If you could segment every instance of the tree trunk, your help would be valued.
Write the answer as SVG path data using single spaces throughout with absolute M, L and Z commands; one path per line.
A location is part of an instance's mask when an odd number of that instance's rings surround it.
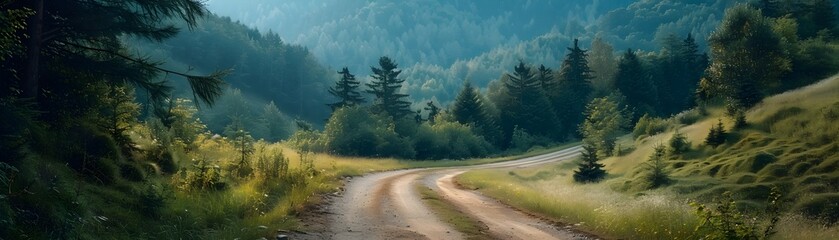
M 37 99 L 39 94 L 40 88 L 39 84 L 40 72 L 39 68 L 42 39 L 44 12 L 44 0 L 38 0 L 35 4 L 36 12 L 30 19 L 28 23 L 30 31 L 29 34 L 29 41 L 27 45 L 27 62 L 23 86 L 23 97 Z

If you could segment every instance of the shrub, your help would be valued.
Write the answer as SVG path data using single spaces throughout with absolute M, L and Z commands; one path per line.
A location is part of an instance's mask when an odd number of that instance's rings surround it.
M 676 115 L 675 118 L 681 124 L 689 125 L 695 123 L 699 120 L 705 115 L 700 109 L 695 108 L 690 110 L 684 111 Z
M 286 142 L 292 146 L 302 151 L 326 152 L 326 148 L 325 139 L 322 133 L 312 130 L 297 130 Z
M 651 136 L 666 131 L 670 124 L 664 119 L 655 117 L 651 117 L 645 113 L 638 121 L 635 126 L 633 130 L 633 137 L 637 138 L 644 135 Z
M 749 218 L 738 210 L 730 192 L 724 192 L 721 198 L 718 199 L 716 208 L 712 208 L 692 201 L 691 205 L 695 208 L 697 214 L 701 219 L 700 226 L 696 228 L 696 232 L 703 239 L 723 239 L 727 240 L 744 239 L 767 239 L 775 233 L 775 226 L 779 220 L 780 212 L 780 194 L 778 188 L 773 187 L 770 193 L 766 213 L 768 218 L 767 222 L 762 224 L 757 222 L 756 218 Z
M 222 180 L 222 171 L 220 166 L 216 165 L 210 165 L 204 158 L 199 160 L 194 160 L 192 169 L 183 169 L 173 176 L 173 181 L 183 190 L 189 191 L 194 190 L 222 190 L 227 185 Z

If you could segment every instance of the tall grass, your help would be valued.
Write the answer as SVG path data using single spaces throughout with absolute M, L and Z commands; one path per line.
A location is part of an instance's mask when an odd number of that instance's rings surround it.
M 693 231 L 700 222 L 686 202 L 673 198 L 668 194 L 655 192 L 637 196 L 633 196 L 612 191 L 605 184 L 589 184 L 583 185 L 575 184 L 567 177 L 561 176 L 559 180 L 535 181 L 522 180 L 507 172 L 500 170 L 480 170 L 468 172 L 457 177 L 457 182 L 468 188 L 479 189 L 481 192 L 512 206 L 562 222 L 575 225 L 579 228 L 609 238 L 634 239 L 694 239 Z M 526 175 L 524 172 L 515 175 Z

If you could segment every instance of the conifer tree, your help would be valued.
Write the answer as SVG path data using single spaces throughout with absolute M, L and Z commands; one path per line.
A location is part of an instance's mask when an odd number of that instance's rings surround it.
M 362 104 L 364 100 L 358 90 L 359 81 L 357 81 L 354 75 L 350 73 L 347 67 L 345 67 L 337 73 L 341 75 L 341 79 L 332 87 L 328 90 L 330 94 L 340 99 L 340 101 L 335 103 L 327 104 L 332 109 L 333 113 L 336 109 L 347 106 L 353 106 Z
M 550 102 L 541 88 L 540 83 L 533 71 L 521 61 L 515 68 L 513 74 L 507 74 L 508 80 L 505 85 L 511 98 L 510 102 L 502 112 L 505 124 L 504 128 L 507 134 L 511 134 L 514 126 L 518 126 L 528 133 L 554 138 L 559 138 L 557 131 L 557 119 Z
M 606 171 L 602 168 L 606 166 L 598 162 L 598 158 L 597 151 L 595 147 L 590 145 L 583 145 L 583 152 L 581 152 L 581 161 L 578 165 L 578 169 L 574 171 L 573 179 L 577 182 L 595 182 L 599 181 L 605 177 Z
M 229 71 L 219 71 L 205 76 L 189 74 L 162 68 L 159 62 L 133 55 L 126 51 L 122 38 L 129 36 L 137 37 L 159 42 L 174 36 L 180 31 L 168 19 L 176 19 L 185 21 L 189 27 L 194 27 L 199 19 L 207 13 L 201 1 L 197 0 L 145 1 L 136 0 L 118 1 L 96 1 L 68 0 L 60 1 L 35 0 L 31 1 L 13 1 L 0 5 L 0 11 L 7 9 L 29 9 L 34 12 L 29 16 L 25 31 L 18 31 L 29 36 L 25 42 L 26 52 L 10 60 L 22 63 L 15 66 L 16 77 L 8 79 L 20 79 L 21 96 L 32 99 L 41 99 L 44 92 L 57 91 L 77 87 L 62 80 L 63 77 L 75 82 L 82 81 L 105 82 L 115 84 L 129 84 L 147 91 L 154 103 L 160 103 L 169 97 L 171 89 L 165 82 L 156 80 L 156 75 L 162 73 L 184 77 L 193 91 L 194 98 L 210 105 L 222 94 L 223 78 Z M 48 61 L 52 67 L 44 67 Z
M 558 110 L 556 114 L 559 118 L 561 126 L 577 126 L 582 122 L 583 118 L 582 113 L 591 96 L 592 91 L 591 80 L 594 78 L 591 70 L 588 65 L 587 56 L 587 51 L 580 48 L 575 38 L 573 47 L 568 48 L 568 53 L 562 63 L 558 77 L 558 90 L 556 95 L 552 95 L 552 105 Z M 571 132 L 574 128 L 570 127 L 563 130 L 563 135 Z
M 638 115 L 649 114 L 654 114 L 654 107 L 657 97 L 656 87 L 652 83 L 650 78 L 640 60 L 637 56 L 631 49 L 627 49 L 620 60 L 614 82 L 616 87 L 626 98 L 628 104 L 636 109 Z
M 398 92 L 401 89 L 404 79 L 399 79 L 398 76 L 402 71 L 397 69 L 397 64 L 392 61 L 389 57 L 384 56 L 379 59 L 379 68 L 371 66 L 373 81 L 365 84 L 369 88 L 366 92 L 374 95 L 375 99 L 373 103 L 373 110 L 379 113 L 385 113 L 395 119 L 402 118 L 414 112 L 409 109 L 410 103 L 404 99 L 409 96 L 406 94 L 402 94 Z
M 705 143 L 710 146 L 715 147 L 716 147 L 725 143 L 726 137 L 726 130 L 725 130 L 722 122 L 721 119 L 718 119 L 718 124 L 717 124 L 710 129 L 709 133 L 706 138 Z
M 552 69 L 548 68 L 543 65 L 539 65 L 541 66 L 537 69 L 538 71 L 538 75 L 537 77 L 544 92 L 549 95 L 551 92 L 555 91 L 556 84 Z
M 454 120 L 462 124 L 473 126 L 476 131 L 488 141 L 497 145 L 499 144 L 499 130 L 494 118 L 489 112 L 487 104 L 483 99 L 478 90 L 473 87 L 469 81 L 466 81 L 462 89 L 456 98 L 451 108 L 451 113 L 454 118 Z

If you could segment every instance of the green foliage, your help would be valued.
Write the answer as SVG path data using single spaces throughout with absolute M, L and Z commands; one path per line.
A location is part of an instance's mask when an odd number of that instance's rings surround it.
M 627 49 L 618 63 L 618 68 L 613 81 L 617 90 L 626 96 L 628 103 L 640 113 L 649 114 L 654 114 L 657 106 L 658 94 L 656 86 L 654 86 L 646 68 L 642 64 L 639 58 L 632 49 Z
M 576 38 L 572 47 L 568 48 L 568 52 L 560 67 L 560 71 L 557 76 L 558 82 L 558 90 L 550 92 L 551 103 L 555 107 L 556 115 L 561 126 L 577 126 L 583 122 L 584 117 L 578 113 L 584 112 L 591 97 L 592 90 L 591 81 L 594 77 L 586 59 L 588 55 L 587 50 L 582 50 L 579 46 Z M 564 130 L 562 135 L 569 134 L 573 134 L 573 127 Z
M 203 159 L 193 160 L 191 168 L 184 168 L 173 175 L 172 180 L 174 184 L 180 189 L 186 191 L 222 190 L 226 185 L 222 177 L 223 171 L 221 167 L 212 163 L 208 160 Z
M 594 94 L 595 97 L 605 96 L 615 88 L 614 76 L 618 70 L 618 63 L 615 58 L 613 47 L 601 37 L 596 37 L 592 42 L 590 54 L 587 56 L 587 60 L 593 73 L 594 77 L 591 81 Z
M 258 121 L 263 128 L 260 134 L 254 133 L 257 138 L 262 138 L 268 141 L 275 142 L 289 137 L 292 133 L 293 126 L 292 128 L 291 122 L 287 116 L 280 112 L 276 105 L 271 101 L 263 107 L 263 111 Z
M 480 136 L 475 133 L 470 126 L 461 124 L 457 122 L 438 121 L 437 123 L 420 125 L 416 133 L 412 138 L 416 152 L 416 159 L 461 159 L 487 156 L 491 152 L 494 150 L 491 145 Z
M 472 126 L 474 131 L 496 145 L 500 145 L 501 135 L 500 131 L 493 115 L 491 114 L 490 103 L 486 102 L 477 89 L 474 88 L 469 81 L 466 81 L 461 91 L 456 98 L 451 108 L 450 113 L 457 122 L 463 124 Z
M 365 84 L 369 89 L 365 91 L 375 96 L 372 109 L 378 113 L 384 113 L 393 118 L 398 119 L 406 116 L 413 112 L 409 109 L 410 103 L 405 99 L 409 95 L 399 93 L 405 79 L 399 79 L 398 76 L 402 71 L 397 69 L 397 64 L 388 57 L 384 56 L 379 59 L 379 68 L 371 67 L 372 74 L 371 76 L 374 80 Z
M 583 151 L 581 154 L 581 161 L 578 166 L 578 169 L 574 171 L 573 179 L 577 182 L 597 182 L 604 178 L 606 174 L 605 170 L 602 168 L 606 166 L 598 162 L 597 151 L 595 147 L 590 145 L 583 145 Z
M 714 33 L 710 36 L 709 41 L 713 60 L 708 69 L 709 79 L 714 90 L 713 92 L 726 100 L 727 108 L 731 115 L 745 110 L 757 104 L 769 92 L 775 90 L 779 87 L 781 77 L 791 70 L 790 59 L 784 54 L 778 34 L 772 28 L 772 22 L 762 15 L 760 11 L 745 5 L 738 5 L 726 11 L 723 21 Z
M 341 71 L 337 71 L 341 76 L 340 80 L 335 83 L 335 86 L 329 88 L 329 93 L 336 97 L 340 99 L 340 101 L 335 103 L 326 104 L 331 108 L 333 112 L 337 109 L 342 107 L 360 105 L 365 101 L 357 89 L 360 82 L 356 80 L 355 76 L 349 72 L 348 68 L 344 67 Z
M 644 179 L 647 185 L 647 188 L 652 189 L 660 187 L 669 184 L 671 181 L 669 174 L 667 170 L 667 158 L 666 147 L 662 145 L 656 145 L 653 150 L 654 150 L 647 161 L 644 164 L 646 172 L 644 172 Z
M 342 108 L 334 112 L 332 116 L 326 125 L 323 135 L 325 139 L 325 146 L 329 152 L 341 155 L 352 156 L 368 156 L 397 157 L 410 158 L 414 156 L 410 142 L 405 138 L 400 136 L 395 132 L 396 126 L 390 117 L 385 116 L 381 114 L 372 114 L 365 108 L 358 106 Z
M 173 193 L 170 188 L 165 187 L 168 185 L 161 185 L 149 183 L 150 184 L 146 184 L 145 188 L 136 193 L 138 196 L 138 211 L 145 216 L 154 219 L 159 219 L 163 210 L 166 206 L 168 201 L 173 198 Z
M 616 139 L 622 133 L 624 126 L 628 124 L 628 120 L 613 99 L 607 97 L 593 99 L 586 107 L 586 111 L 584 112 L 585 120 L 580 127 L 580 132 L 584 137 L 584 142 L 597 148 L 599 154 L 603 157 L 607 157 L 612 155 Z
M 326 139 L 321 132 L 312 130 L 297 130 L 286 142 L 292 146 L 303 151 L 322 152 L 327 152 Z
M 251 174 L 253 170 L 250 164 L 249 157 L 254 153 L 254 139 L 251 137 L 249 132 L 245 130 L 240 120 L 236 119 L 226 128 L 225 133 L 226 137 L 231 141 L 239 156 L 238 161 L 235 165 L 236 172 L 239 177 L 245 177 Z
M 747 239 L 751 240 L 764 239 L 769 239 L 775 232 L 775 225 L 779 221 L 780 211 L 780 193 L 778 187 L 773 187 L 769 196 L 766 214 L 767 214 L 768 223 L 763 223 L 762 229 L 756 218 L 749 218 L 743 213 L 738 210 L 736 203 L 732 198 L 732 192 L 727 192 L 723 193 L 721 198 L 717 199 L 717 206 L 713 208 L 694 202 L 690 203 L 695 209 L 697 215 L 701 217 L 702 221 L 695 231 L 704 239 L 724 240 Z
M 718 124 L 714 125 L 710 130 L 705 140 L 705 143 L 710 146 L 715 147 L 716 147 L 725 143 L 727 137 L 727 133 L 722 123 L 721 119 L 718 119 Z
M 514 74 L 506 74 L 504 85 L 509 96 L 499 107 L 501 114 L 501 125 L 507 136 L 512 136 L 515 125 L 532 134 L 536 134 L 543 137 L 559 138 L 558 119 L 549 100 L 541 86 L 540 81 L 530 67 L 520 61 L 518 65 L 514 67 Z
M 260 148 L 259 153 L 256 158 L 255 169 L 257 171 L 257 175 L 266 180 L 266 183 L 271 180 L 280 178 L 288 175 L 289 169 L 289 159 L 283 155 L 283 151 L 271 150 L 266 150 L 264 143 Z
M 651 117 L 647 114 L 645 114 L 637 121 L 632 133 L 635 138 L 646 135 L 646 136 L 650 136 L 658 134 L 664 132 L 671 126 L 666 119 L 655 117 Z
M 690 143 L 687 139 L 683 133 L 679 132 L 678 128 L 673 136 L 670 139 L 668 144 L 669 146 L 669 154 L 674 155 L 676 155 L 684 153 L 690 150 Z

